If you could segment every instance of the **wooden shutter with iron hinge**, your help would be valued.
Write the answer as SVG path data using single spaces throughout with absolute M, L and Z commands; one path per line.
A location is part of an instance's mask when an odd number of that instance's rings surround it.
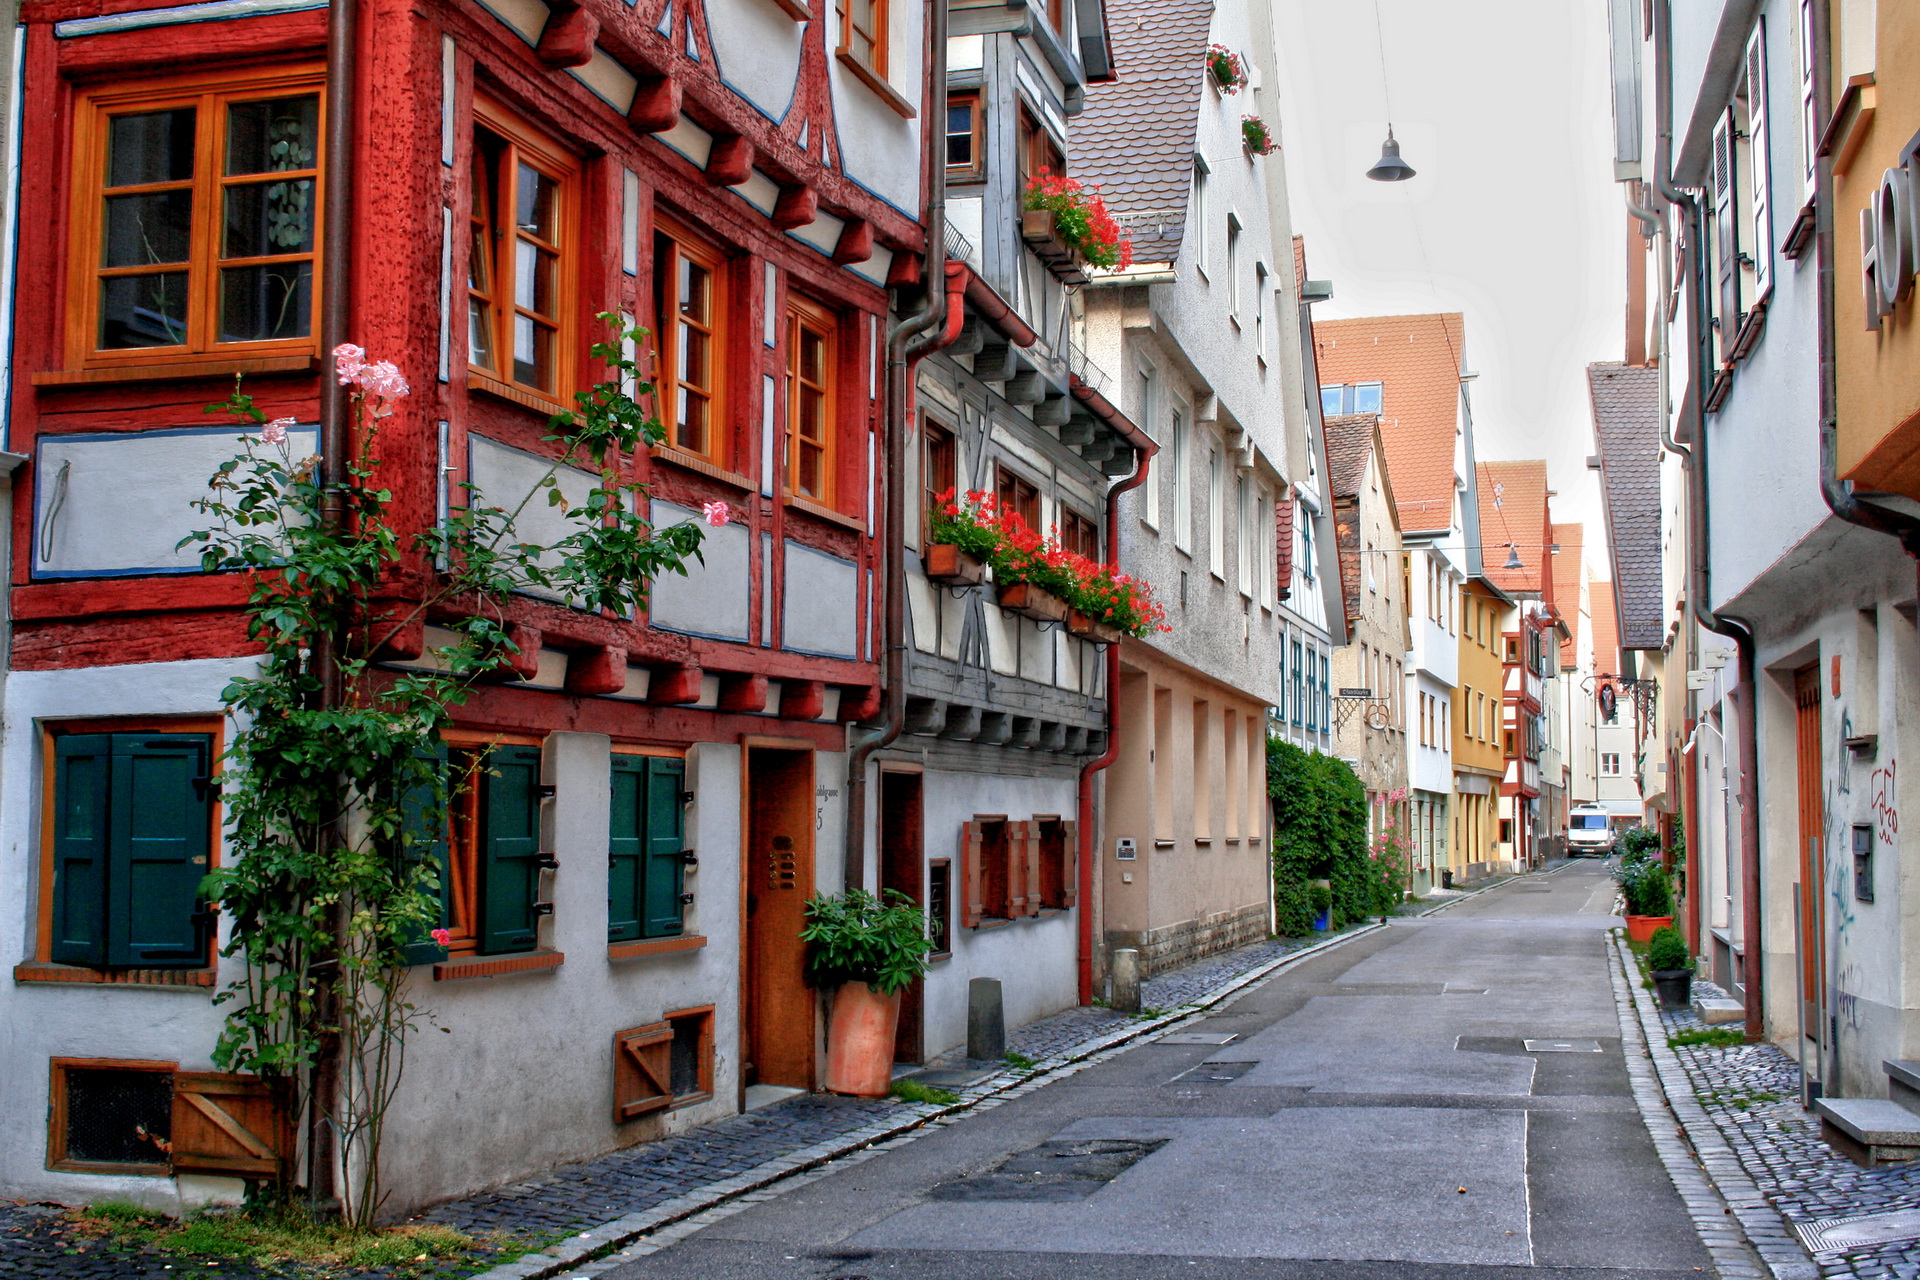
M 974 928 L 980 924 L 984 914 L 984 872 L 983 867 L 984 845 L 984 823 L 974 821 L 963 824 L 962 848 L 961 927 Z
M 1061 905 L 1063 909 L 1073 909 L 1077 901 L 1078 865 L 1077 822 L 1069 820 L 1059 823 L 1062 836 L 1062 881 L 1063 887 Z
M 624 1122 L 652 1112 L 668 1108 L 674 1099 L 671 1083 L 671 1053 L 673 1030 L 670 1023 L 664 1021 L 615 1033 L 615 1084 L 614 1117 L 617 1122 Z
M 255 1076 L 210 1072 L 176 1072 L 173 1076 L 173 1100 L 171 1118 L 171 1163 L 173 1171 L 253 1178 L 277 1178 L 291 1150 L 291 1127 L 283 1090 L 270 1081 Z

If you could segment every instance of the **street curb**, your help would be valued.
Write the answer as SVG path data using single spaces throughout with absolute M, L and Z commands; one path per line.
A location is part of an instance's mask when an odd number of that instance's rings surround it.
M 1667 1032 L 1649 995 L 1634 982 L 1640 970 L 1616 927 L 1611 936 L 1616 964 L 1611 967 L 1629 1072 L 1635 1094 L 1652 1139 L 1722 1277 L 1770 1277 L 1774 1280 L 1819 1280 L 1820 1271 L 1780 1213 L 1757 1186 L 1695 1096 L 1692 1081 L 1667 1042 Z M 1666 1135 L 1658 1118 L 1673 1122 L 1673 1134 Z M 1739 1228 L 1738 1233 L 1727 1230 L 1729 1216 Z M 1626 1017 L 1629 1002 L 1636 1017 Z
M 990 1108 L 1065 1075 L 1093 1065 L 1134 1042 L 1182 1024 L 1284 968 L 1387 927 L 1374 922 L 1286 954 L 1235 976 L 1204 996 L 1156 1018 L 1137 1021 L 1044 1058 L 1031 1069 L 1004 1071 L 961 1092 L 961 1101 L 948 1105 L 920 1104 L 902 1118 L 883 1122 L 789 1153 L 711 1185 L 582 1231 L 545 1250 L 471 1274 L 467 1280 L 544 1280 L 587 1266 L 582 1275 L 609 1269 L 610 1263 L 596 1261 L 666 1228 L 696 1217 L 726 1217 L 731 1204 L 744 1209 L 748 1200 L 772 1198 L 774 1184 L 821 1171 L 832 1162 L 873 1153 L 878 1144 L 912 1140 L 977 1110 Z

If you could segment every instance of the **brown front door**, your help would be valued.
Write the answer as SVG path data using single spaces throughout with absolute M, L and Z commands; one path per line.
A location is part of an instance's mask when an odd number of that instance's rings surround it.
M 915 773 L 883 771 L 880 777 L 879 829 L 882 889 L 901 892 L 924 908 L 926 901 L 923 843 L 922 775 Z M 914 1063 L 923 1061 L 923 983 L 917 979 L 902 994 L 895 1048 L 895 1061 Z
M 799 936 L 806 923 L 804 904 L 813 891 L 815 811 L 812 752 L 792 749 L 748 748 L 745 972 L 742 982 L 745 1082 L 812 1089 L 816 1056 L 815 995 L 804 979 L 805 946 Z
M 1808 667 L 1795 675 L 1797 784 L 1800 873 L 1798 931 L 1803 1030 L 1816 1044 L 1824 1041 L 1821 1024 L 1824 935 L 1824 894 L 1823 853 L 1824 817 L 1819 684 L 1817 667 Z

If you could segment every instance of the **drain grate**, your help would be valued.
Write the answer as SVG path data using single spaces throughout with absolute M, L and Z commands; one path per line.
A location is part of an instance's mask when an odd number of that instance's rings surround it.
M 1246 1074 L 1257 1063 L 1251 1062 L 1207 1062 L 1193 1068 L 1173 1078 L 1168 1084 L 1190 1084 L 1223 1085 Z
M 1872 1214 L 1818 1219 L 1792 1224 L 1805 1247 L 1814 1252 L 1833 1252 L 1920 1239 L 1920 1209 L 1905 1209 Z
M 1108 1139 L 1052 1140 L 1008 1157 L 992 1169 L 979 1175 L 935 1185 L 928 1194 L 931 1199 L 951 1201 L 1067 1201 L 1088 1197 L 1128 1168 L 1166 1144 L 1168 1138 L 1148 1140 Z

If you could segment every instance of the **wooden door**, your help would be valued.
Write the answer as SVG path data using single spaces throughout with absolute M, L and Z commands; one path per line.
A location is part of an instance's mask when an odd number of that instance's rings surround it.
M 805 902 L 813 893 L 815 812 L 812 752 L 803 750 L 754 748 L 748 749 L 746 893 L 746 972 L 742 983 L 745 1078 L 747 1082 L 812 1089 L 816 1055 L 815 995 L 804 979 L 805 946 L 799 935 L 805 924 Z
M 1819 685 L 1817 667 L 1809 667 L 1795 674 L 1797 780 L 1798 784 L 1798 846 L 1800 858 L 1799 951 L 1803 1030 L 1816 1044 L 1824 1041 L 1821 1022 L 1824 945 L 1824 815 Z
M 882 889 L 902 892 L 924 908 L 927 900 L 923 840 L 922 774 L 884 771 L 880 776 L 879 833 Z M 923 982 L 917 979 L 902 993 L 895 1051 L 896 1062 L 919 1063 L 924 1060 L 923 1035 Z

